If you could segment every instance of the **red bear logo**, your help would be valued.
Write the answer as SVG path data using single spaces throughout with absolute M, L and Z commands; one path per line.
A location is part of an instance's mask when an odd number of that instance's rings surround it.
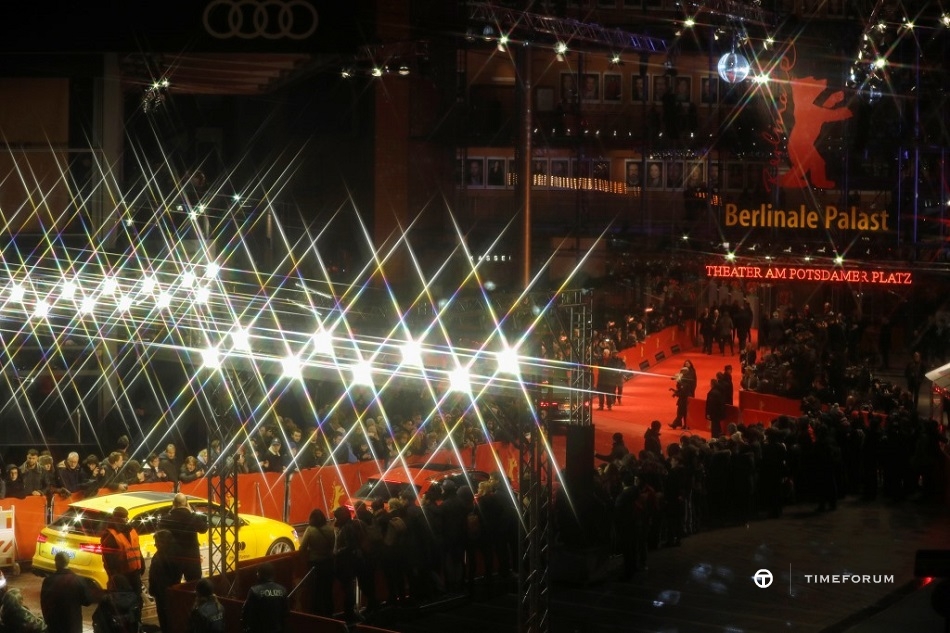
M 833 92 L 820 106 L 815 100 L 827 89 L 827 80 L 808 77 L 800 81 L 791 81 L 794 118 L 795 122 L 788 139 L 788 152 L 790 168 L 781 181 L 782 186 L 789 188 L 804 188 L 810 183 L 814 187 L 826 189 L 835 187 L 835 183 L 827 178 L 825 161 L 815 146 L 823 125 L 829 122 L 845 120 L 852 116 L 852 112 L 842 104 L 844 97 L 844 91 Z

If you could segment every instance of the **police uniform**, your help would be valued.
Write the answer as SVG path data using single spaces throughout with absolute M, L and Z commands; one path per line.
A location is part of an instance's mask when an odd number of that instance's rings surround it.
M 281 633 L 286 630 L 286 622 L 289 611 L 289 602 L 287 590 L 283 585 L 273 581 L 264 581 L 251 587 L 243 606 L 242 613 L 243 630 L 247 633 Z

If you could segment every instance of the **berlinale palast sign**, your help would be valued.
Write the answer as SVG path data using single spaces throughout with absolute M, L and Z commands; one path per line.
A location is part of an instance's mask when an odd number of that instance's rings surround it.
M 912 285 L 912 272 L 906 271 L 863 270 L 816 266 L 812 267 L 775 265 L 770 266 L 748 265 L 705 265 L 707 278 L 738 278 L 768 281 L 803 281 L 857 283 L 881 285 Z
M 889 215 L 886 210 L 870 212 L 859 210 L 855 205 L 843 211 L 832 205 L 825 206 L 823 210 L 808 210 L 804 204 L 796 209 L 780 209 L 764 203 L 755 208 L 739 208 L 738 204 L 728 203 L 724 205 L 724 222 L 726 227 L 763 228 L 832 229 L 881 232 L 890 230 L 888 223 Z

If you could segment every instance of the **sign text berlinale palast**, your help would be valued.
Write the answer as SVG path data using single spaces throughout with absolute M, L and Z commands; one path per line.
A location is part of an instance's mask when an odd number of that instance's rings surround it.
M 848 210 L 839 210 L 836 206 L 830 205 L 824 207 L 824 211 L 808 210 L 804 204 L 797 209 L 777 209 L 771 204 L 762 203 L 758 208 L 740 209 L 737 204 L 727 203 L 724 208 L 724 219 L 726 227 L 759 228 L 776 228 L 831 229 L 869 231 L 888 231 L 888 211 L 867 212 L 858 210 L 854 205 Z

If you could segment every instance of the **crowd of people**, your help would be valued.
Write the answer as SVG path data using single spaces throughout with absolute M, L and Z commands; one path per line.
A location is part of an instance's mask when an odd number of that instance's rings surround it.
M 597 496 L 603 525 L 613 525 L 613 530 L 599 535 L 623 553 L 628 574 L 644 567 L 647 551 L 665 545 L 677 545 L 684 537 L 710 527 L 741 524 L 757 518 L 778 518 L 787 503 L 812 501 L 817 512 L 835 510 L 838 500 L 850 494 L 870 501 L 881 496 L 891 500 L 934 497 L 939 490 L 943 462 L 941 451 L 947 442 L 947 430 L 935 420 L 918 417 L 911 392 L 893 384 L 875 380 L 868 392 L 851 394 L 843 407 L 833 403 L 829 408 L 814 397 L 803 399 L 802 416 L 778 416 L 771 424 L 729 425 L 722 437 L 707 439 L 687 433 L 663 448 L 656 434 L 657 420 L 648 432 L 644 450 L 635 456 L 626 449 L 623 436 L 617 433 L 611 453 L 597 456 L 606 463 L 597 472 Z

